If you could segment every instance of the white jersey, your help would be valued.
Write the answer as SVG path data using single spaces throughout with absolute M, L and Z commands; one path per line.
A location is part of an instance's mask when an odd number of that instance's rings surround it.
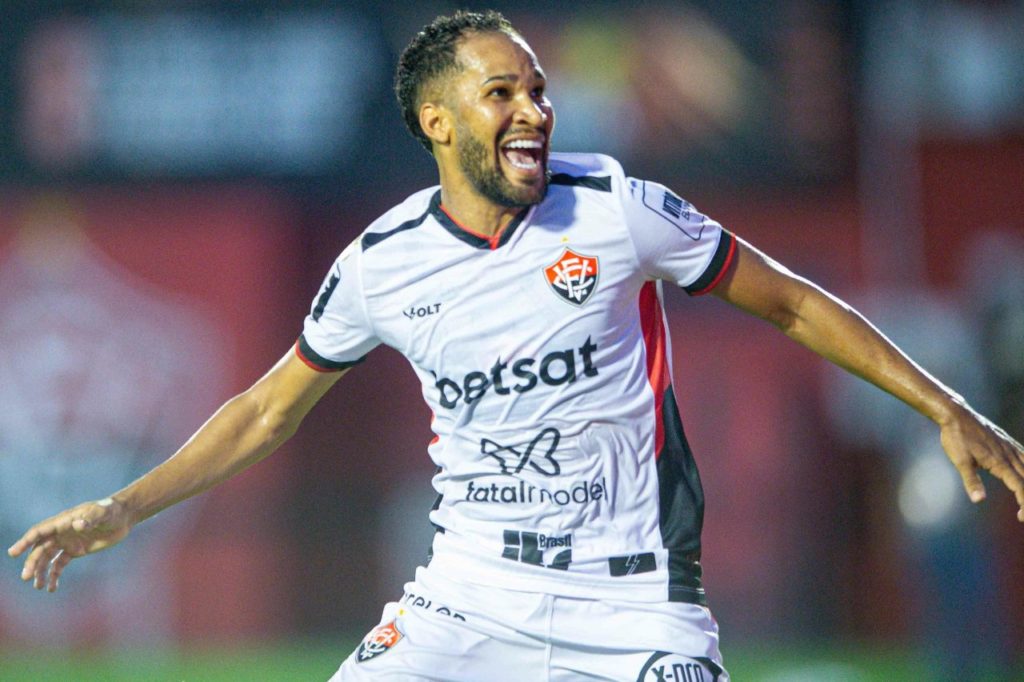
M 434 416 L 429 454 L 439 469 L 432 482 L 440 496 L 430 518 L 437 528 L 430 566 L 453 579 L 506 588 L 589 598 L 704 603 L 699 562 L 704 493 L 682 429 L 671 384 L 669 340 L 661 303 L 660 280 L 667 280 L 694 294 L 711 290 L 726 271 L 735 249 L 734 237 L 663 186 L 627 177 L 615 160 L 601 155 L 551 154 L 551 182 L 545 200 L 522 213 L 498 235 L 489 239 L 457 224 L 442 208 L 437 186 L 416 193 L 374 222 L 335 262 L 307 318 L 296 350 L 306 363 L 325 372 L 352 366 L 381 342 L 400 351 L 412 364 Z

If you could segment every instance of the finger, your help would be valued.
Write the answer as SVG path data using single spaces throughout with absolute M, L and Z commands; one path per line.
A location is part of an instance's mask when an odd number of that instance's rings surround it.
M 56 545 L 47 546 L 43 554 L 43 558 L 40 563 L 35 576 L 33 587 L 38 590 L 43 590 L 46 586 L 48 581 L 48 577 L 52 564 L 53 559 L 59 555 L 61 551 Z
M 1024 508 L 1024 478 L 1018 470 L 1016 459 L 1016 452 L 1012 452 L 1004 459 L 999 459 L 994 462 L 989 469 L 991 473 L 1001 480 L 1008 489 L 1013 492 L 1019 504 Z
M 1016 449 L 1012 450 L 1010 458 L 1011 465 L 1021 479 L 1024 480 L 1024 453 Z
M 39 562 L 44 551 L 43 545 L 36 545 L 28 555 L 23 566 L 20 576 L 23 581 L 29 581 L 36 572 Z
M 51 563 L 47 590 L 52 593 L 56 591 L 59 585 L 59 579 L 65 568 L 69 564 L 73 557 L 65 551 L 59 552 Z
M 988 470 L 999 479 L 1015 496 L 1019 509 L 1017 516 L 1019 520 L 1024 521 L 1024 475 L 1022 471 L 1024 464 L 1020 460 L 1020 451 L 1016 448 L 1012 448 L 1005 458 L 995 460 L 991 465 L 987 465 Z
M 961 476 L 964 487 L 968 496 L 973 503 L 978 503 L 984 500 L 986 496 L 986 490 L 973 461 L 966 463 L 954 463 Z
M 9 555 L 13 557 L 18 556 L 26 551 L 48 536 L 52 535 L 52 528 L 47 524 L 41 524 L 32 528 L 28 531 L 13 545 L 8 550 Z
M 35 549 L 30 557 L 35 559 L 35 563 L 30 577 L 34 576 L 33 585 L 34 589 L 42 589 L 45 585 L 50 563 L 59 551 L 59 549 L 54 542 L 48 541 Z
M 1024 521 L 1024 483 L 1018 478 L 1015 482 L 1016 486 L 1010 486 L 1013 491 L 1014 492 L 1019 509 L 1018 514 L 1018 518 L 1020 521 Z

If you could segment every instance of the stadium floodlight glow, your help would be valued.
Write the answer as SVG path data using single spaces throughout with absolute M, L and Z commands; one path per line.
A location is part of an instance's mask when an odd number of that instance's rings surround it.
M 940 531 L 955 523 L 963 508 L 961 497 L 964 493 L 956 470 L 950 466 L 943 452 L 933 447 L 913 453 L 911 457 L 912 462 L 906 469 L 901 478 L 898 494 L 898 505 L 904 521 L 912 528 L 924 531 Z

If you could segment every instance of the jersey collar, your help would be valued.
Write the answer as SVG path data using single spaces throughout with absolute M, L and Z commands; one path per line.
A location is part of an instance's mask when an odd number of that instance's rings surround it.
M 505 245 L 525 219 L 531 209 L 522 209 L 501 232 L 490 238 L 475 232 L 455 221 L 441 205 L 441 193 L 439 189 L 432 197 L 430 202 L 429 211 L 439 224 L 455 237 L 467 244 L 476 248 L 493 250 Z

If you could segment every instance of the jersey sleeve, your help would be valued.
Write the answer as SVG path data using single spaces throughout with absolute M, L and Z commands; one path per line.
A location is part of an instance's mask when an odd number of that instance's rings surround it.
M 735 253 L 735 237 L 718 223 L 696 210 L 694 206 L 661 184 L 627 177 L 627 190 L 623 196 L 626 223 L 643 272 L 650 277 L 674 282 L 689 294 L 698 295 L 711 291 L 725 274 Z
M 304 322 L 303 330 L 296 344 L 295 350 L 301 360 L 314 369 L 326 372 L 343 370 L 361 362 L 368 352 L 380 343 L 369 320 L 363 296 L 360 268 L 361 248 L 357 239 L 337 259 L 328 273 L 318 293 Z

